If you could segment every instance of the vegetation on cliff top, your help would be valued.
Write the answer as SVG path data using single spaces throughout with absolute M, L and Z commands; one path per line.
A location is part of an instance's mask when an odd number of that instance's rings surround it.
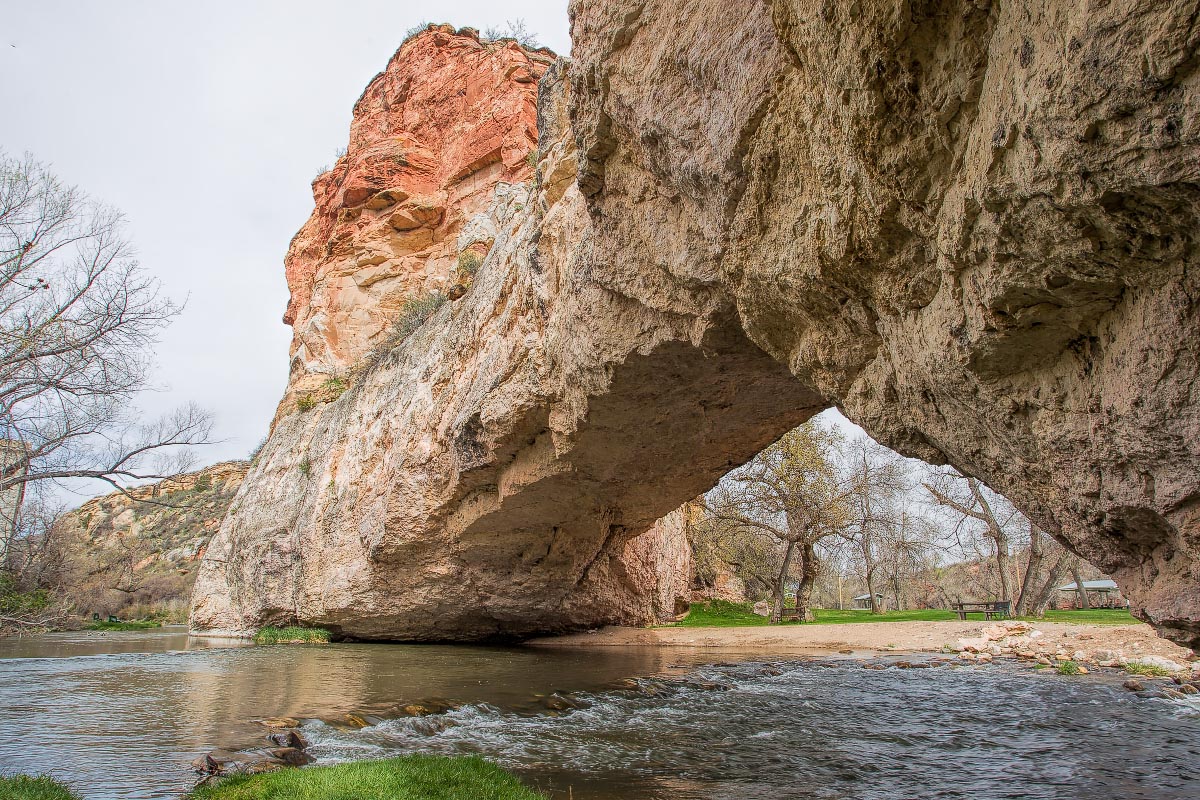
M 198 788 L 188 795 L 188 800 L 332 800 L 338 798 L 361 800 L 455 800 L 460 797 L 478 800 L 541 800 L 543 796 L 525 787 L 512 775 L 477 757 L 456 758 L 414 755 L 379 761 L 346 763 L 333 766 L 283 770 L 259 775 L 230 777 L 212 785 Z

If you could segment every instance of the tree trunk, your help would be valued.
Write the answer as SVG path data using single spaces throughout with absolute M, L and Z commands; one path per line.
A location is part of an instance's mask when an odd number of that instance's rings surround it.
M 775 584 L 773 593 L 771 615 L 769 623 L 773 625 L 781 622 L 786 593 L 786 584 L 796 543 L 790 540 L 786 545 L 783 562 Z
M 801 548 L 801 575 L 796 595 L 798 618 L 804 622 L 815 622 L 815 617 L 811 609 L 811 598 L 815 587 L 819 565 L 813 544 L 805 542 Z
M 1054 598 L 1058 585 L 1073 568 L 1078 563 L 1077 558 L 1068 552 L 1063 552 L 1059 558 L 1051 567 L 1047 578 L 1040 591 L 1031 601 L 1029 615 L 1043 618 L 1048 607 Z
M 882 610 L 880 609 L 874 586 L 874 577 L 872 569 L 868 569 L 865 576 L 866 580 L 867 591 L 869 598 L 870 609 L 872 614 L 881 614 Z
M 1082 580 L 1077 565 L 1071 569 L 1072 576 L 1075 582 L 1077 596 L 1082 610 L 1086 610 L 1090 609 L 1090 603 Z
M 1015 616 L 1026 616 L 1033 599 L 1032 595 L 1037 586 L 1036 581 L 1042 567 L 1044 559 L 1044 550 L 1042 540 L 1042 533 L 1035 527 L 1031 526 L 1030 531 L 1029 557 L 1019 595 L 1015 605 L 1014 612 Z
M 898 575 L 894 575 L 892 581 L 892 585 L 895 603 L 895 611 L 903 611 L 901 599 L 901 587 Z

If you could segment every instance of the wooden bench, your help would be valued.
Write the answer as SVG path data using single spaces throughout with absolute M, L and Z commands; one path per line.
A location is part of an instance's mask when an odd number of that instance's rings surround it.
M 965 621 L 968 613 L 983 613 L 986 620 L 1009 617 L 1011 613 L 1011 601 L 987 601 L 985 602 L 961 602 L 953 603 L 952 607 L 959 619 Z

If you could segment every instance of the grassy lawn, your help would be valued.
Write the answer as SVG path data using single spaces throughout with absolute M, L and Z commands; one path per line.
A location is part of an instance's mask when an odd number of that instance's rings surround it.
M 93 621 L 86 626 L 86 630 L 113 631 L 137 631 L 157 628 L 161 627 L 161 622 L 151 620 L 133 621 L 127 621 L 111 622 L 102 620 L 100 621 Z
M 749 604 L 740 604 L 723 601 L 712 601 L 707 603 L 692 603 L 689 616 L 671 627 L 738 627 L 767 625 L 767 618 L 754 614 Z M 957 620 L 957 613 L 948 610 L 930 609 L 895 611 L 873 614 L 868 610 L 815 609 L 816 624 Z M 1063 622 L 1081 624 L 1132 624 L 1139 622 L 1124 610 L 1101 609 L 1086 611 L 1048 611 L 1044 619 L 1026 618 L 1032 621 Z M 967 621 L 984 621 L 983 613 L 970 613 Z M 802 624 L 795 621 L 783 624 Z
M 407 756 L 379 761 L 355 762 L 332 766 L 289 769 L 253 776 L 237 776 L 194 790 L 186 800 L 457 800 L 462 797 L 477 800 L 544 800 L 544 796 L 525 787 L 514 776 L 476 757 L 452 758 L 425 756 Z
M 0 796 L 6 800 L 79 800 L 78 796 L 59 783 L 46 776 L 34 777 L 17 775 L 10 777 L 0 776 Z
M 1137 619 L 1124 609 L 1093 609 L 1091 610 L 1051 610 L 1046 612 L 1044 621 L 1083 624 L 1138 624 L 1142 621 Z M 1036 618 L 1023 618 L 1032 621 L 1037 621 Z

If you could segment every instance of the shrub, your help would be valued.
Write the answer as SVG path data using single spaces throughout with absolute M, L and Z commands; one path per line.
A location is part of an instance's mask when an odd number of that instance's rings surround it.
M 401 344 L 440 308 L 449 302 L 449 298 L 440 292 L 435 291 L 429 294 L 408 298 L 403 302 L 398 316 L 386 339 L 377 347 L 372 352 L 365 361 L 364 372 L 369 372 L 380 367 L 391 352 Z
M 1078 664 L 1072 660 L 1068 660 L 1059 663 L 1056 668 L 1056 671 L 1061 675 L 1078 675 L 1082 673 Z
M 538 163 L 540 160 L 540 150 L 529 151 L 526 157 L 526 162 L 529 167 L 536 170 Z
M 311 410 L 318 404 L 311 394 L 306 394 L 297 399 L 297 406 L 300 412 L 306 412 Z
M 412 39 L 428 30 L 435 24 L 428 21 L 422 21 L 422 22 L 407 29 L 402 44 L 406 43 Z
M 541 46 L 537 35 L 530 31 L 523 18 L 506 21 L 504 28 L 488 27 L 481 36 L 481 41 L 492 42 L 504 40 L 514 40 L 527 49 L 537 49 Z
M 312 467 L 310 459 L 306 457 L 299 463 L 298 468 L 303 477 L 308 477 L 311 473 Z
M 268 441 L 268 437 L 264 436 L 252 450 L 249 454 L 249 460 L 253 462 L 257 459 Z
M 435 291 L 430 294 L 407 298 L 402 304 L 399 316 L 394 324 L 391 339 L 391 346 L 395 346 L 406 339 L 431 317 L 439 309 L 448 302 L 448 298 L 440 292 Z
M 474 277 L 482 264 L 483 259 L 475 252 L 469 250 L 459 254 L 457 268 L 459 274 L 470 277 Z
M 320 628 L 307 628 L 299 626 L 289 626 L 281 628 L 270 626 L 261 629 L 255 636 L 254 641 L 261 645 L 270 645 L 292 643 L 328 643 L 330 639 L 330 632 Z
M 210 475 L 205 474 L 198 477 L 193 485 L 193 490 L 199 492 L 208 491 L 212 489 L 212 483 Z
M 315 176 L 313 180 L 317 180 L 330 171 L 330 166 L 326 164 L 319 167 Z

